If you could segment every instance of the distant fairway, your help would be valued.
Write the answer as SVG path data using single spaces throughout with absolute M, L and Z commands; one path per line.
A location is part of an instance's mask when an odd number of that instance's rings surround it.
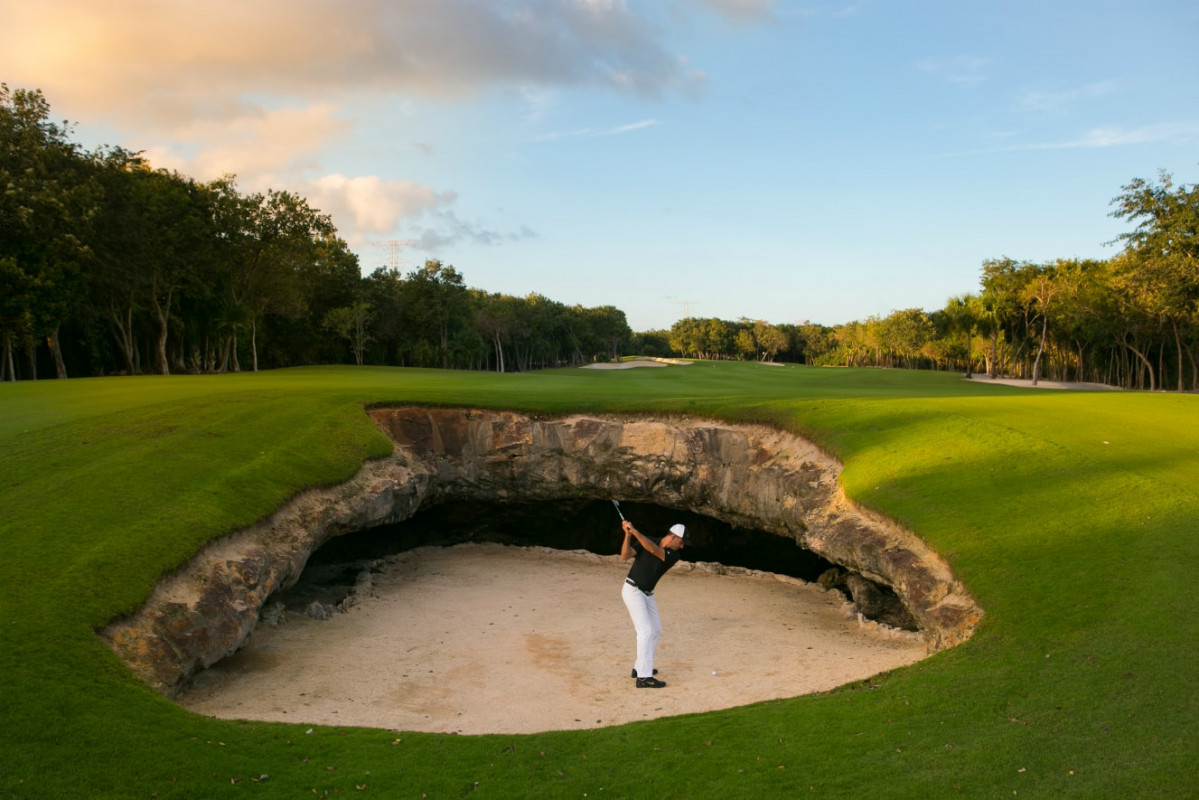
M 698 362 L 683 368 L 555 371 L 512 375 L 375 368 L 309 368 L 256 374 L 92 379 L 0 385 L 0 781 L 0 797 L 298 797 L 302 796 L 453 797 L 1013 797 L 1188 797 L 1199 791 L 1199 624 L 1194 611 L 1199 535 L 1199 396 L 1030 390 L 970 383 L 946 374 Z M 183 564 L 203 542 L 262 517 L 305 486 L 340 482 L 391 446 L 362 413 L 365 406 L 395 403 L 482 406 L 555 414 L 579 411 L 694 415 L 778 424 L 815 440 L 846 463 L 841 481 L 852 498 L 916 531 L 947 559 L 988 615 L 971 641 L 919 664 L 827 693 L 712 713 L 590 731 L 470 737 L 264 723 L 228 723 L 189 714 L 138 683 L 92 631 L 140 603 L 161 574 Z

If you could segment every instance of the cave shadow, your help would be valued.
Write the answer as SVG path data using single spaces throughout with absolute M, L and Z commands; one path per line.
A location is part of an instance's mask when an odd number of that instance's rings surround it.
M 360 574 L 380 559 L 423 546 L 449 547 L 465 543 L 496 543 L 513 546 L 540 546 L 564 550 L 584 550 L 603 556 L 618 555 L 623 538 L 618 513 L 611 502 L 586 499 L 564 499 L 551 502 L 484 502 L 451 499 L 423 509 L 406 521 L 336 537 L 313 553 L 297 583 L 276 597 L 288 610 L 301 612 L 315 600 L 326 606 L 336 606 L 351 592 Z M 723 521 L 689 511 L 673 509 L 646 503 L 622 502 L 620 510 L 643 534 L 655 539 L 665 534 L 673 523 L 685 524 L 690 543 L 683 551 L 681 560 L 706 562 L 785 575 L 813 583 L 837 565 L 779 535 L 765 531 L 735 527 Z

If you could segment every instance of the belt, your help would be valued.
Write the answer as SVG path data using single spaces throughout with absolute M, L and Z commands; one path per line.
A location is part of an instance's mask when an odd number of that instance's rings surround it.
M 653 596 L 653 591 L 646 592 L 639 587 L 636 582 L 631 579 L 626 577 L 625 582 L 626 584 L 635 588 L 642 592 L 645 596 Z

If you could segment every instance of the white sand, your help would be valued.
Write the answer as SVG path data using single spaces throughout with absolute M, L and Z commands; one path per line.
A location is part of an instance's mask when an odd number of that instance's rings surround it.
M 593 369 L 617 370 L 644 367 L 686 366 L 692 364 L 690 360 L 649 357 L 641 357 L 630 360 L 617 362 L 598 362 L 585 365 L 580 368 Z
M 1119 391 L 1120 387 L 1097 383 L 1065 382 L 1049 381 L 1041 378 L 1035 386 L 1030 379 L 1005 378 L 1001 377 L 993 379 L 985 375 L 972 375 L 968 380 L 980 382 L 1027 388 L 1060 389 L 1087 390 L 1106 390 Z
M 667 688 L 636 690 L 630 675 L 635 649 L 633 629 L 619 592 L 628 566 L 614 556 L 471 543 L 451 548 L 421 548 L 392 557 L 357 606 L 324 622 L 293 615 L 275 629 L 261 624 L 242 651 L 199 676 L 181 704 L 199 713 L 221 717 L 470 734 L 592 728 L 663 716 L 714 710 L 824 690 L 917 661 L 927 654 L 919 636 L 857 622 L 838 593 L 765 573 L 718 575 L 682 562 L 662 579 L 656 592 L 664 628 L 656 665 Z

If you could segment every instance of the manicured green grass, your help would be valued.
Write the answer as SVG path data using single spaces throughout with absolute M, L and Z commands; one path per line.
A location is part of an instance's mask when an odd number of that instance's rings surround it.
M 967 383 L 949 375 L 875 370 L 820 369 L 701 363 L 668 369 L 570 370 L 506 376 L 389 369 L 315 368 L 236 376 L 101 379 L 0 386 L 0 797 L 297 797 L 301 796 L 460 797 L 1189 797 L 1199 792 L 1199 626 L 1192 606 L 1199 542 L 1199 397 L 1025 390 Z M 96 628 L 139 604 L 159 576 L 185 562 L 204 541 L 262 517 L 303 487 L 340 481 L 389 445 L 362 414 L 365 405 L 400 402 L 505 407 L 550 414 L 577 411 L 690 414 L 775 423 L 809 436 L 846 461 L 843 483 L 852 497 L 914 529 L 946 557 L 988 613 L 971 642 L 910 667 L 829 693 L 596 731 L 520 736 L 463 737 L 211 720 L 186 713 L 140 684 L 93 634 Z

